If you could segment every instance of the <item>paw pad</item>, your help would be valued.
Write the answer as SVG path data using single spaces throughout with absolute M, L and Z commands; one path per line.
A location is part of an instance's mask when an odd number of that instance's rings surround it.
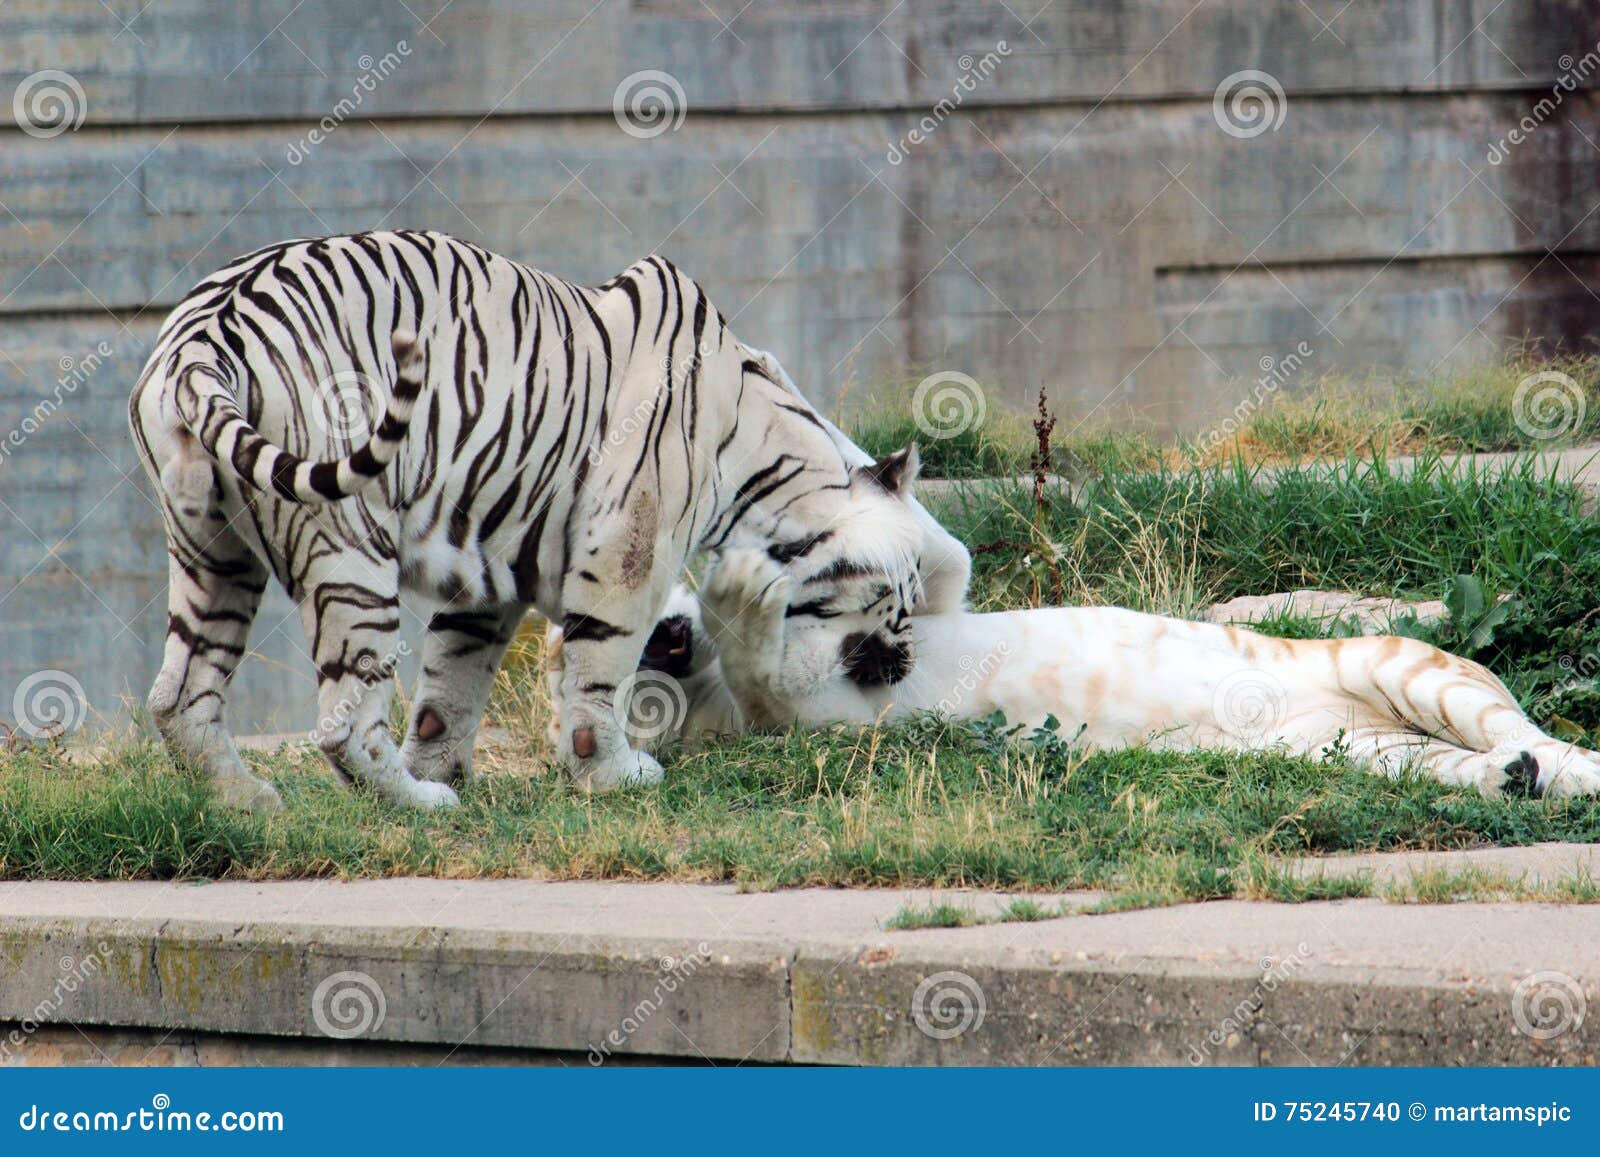
M 1502 788 L 1504 795 L 1509 798 L 1533 799 L 1539 795 L 1538 783 L 1539 767 L 1537 760 L 1527 751 L 1521 751 L 1517 758 L 1505 765 L 1506 779 Z

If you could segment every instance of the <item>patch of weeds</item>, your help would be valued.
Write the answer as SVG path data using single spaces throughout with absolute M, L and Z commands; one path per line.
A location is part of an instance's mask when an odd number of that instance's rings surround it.
M 903 906 L 885 924 L 886 928 L 897 930 L 917 930 L 921 929 L 966 927 L 988 922 L 972 909 L 947 903 L 937 903 L 925 907 Z

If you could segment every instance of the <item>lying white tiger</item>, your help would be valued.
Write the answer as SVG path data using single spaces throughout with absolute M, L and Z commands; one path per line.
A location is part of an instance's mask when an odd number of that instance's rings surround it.
M 1475 786 L 1485 795 L 1589 795 L 1600 791 L 1600 755 L 1541 733 L 1489 670 L 1416 640 L 1394 637 L 1285 641 L 1248 630 L 1109 608 L 1060 608 L 919 616 L 909 622 L 914 660 L 845 618 L 792 618 L 793 585 L 787 575 L 760 554 L 739 550 L 723 557 L 699 598 L 678 587 L 644 655 L 646 665 L 670 675 L 683 701 L 674 707 L 663 690 L 637 692 L 630 727 L 646 740 L 670 737 L 653 710 L 674 709 L 672 736 L 792 724 L 865 723 L 926 710 L 969 721 L 1001 711 L 1011 723 L 1037 727 L 1052 715 L 1088 749 L 1144 745 L 1165 750 L 1277 748 L 1314 757 L 1339 743 L 1356 762 L 1391 777 L 1412 770 L 1447 783 Z
M 644 259 L 597 288 L 577 285 L 438 233 L 399 231 L 287 242 L 238 259 L 201 282 L 166 320 L 130 403 L 134 441 L 162 504 L 170 565 L 166 650 L 147 703 L 172 755 L 207 772 L 226 803 L 275 808 L 278 794 L 246 769 L 225 724 L 225 696 L 268 581 L 276 579 L 299 606 L 318 680 L 318 743 L 335 770 L 396 802 L 429 808 L 457 801 L 447 782 L 469 775 L 472 742 L 500 660 L 527 606 L 535 606 L 566 626 L 563 757 L 577 780 L 598 788 L 659 778 L 661 767 L 615 724 L 612 704 L 691 554 L 740 546 L 767 551 L 801 583 L 839 567 L 852 581 L 830 584 L 822 613 L 869 614 L 884 631 L 899 630 L 911 610 L 959 606 L 969 569 L 966 553 L 910 496 L 907 452 L 875 463 L 808 405 L 770 357 L 740 343 L 698 285 L 659 256 Z M 409 733 L 399 751 L 388 728 L 404 589 L 433 602 Z

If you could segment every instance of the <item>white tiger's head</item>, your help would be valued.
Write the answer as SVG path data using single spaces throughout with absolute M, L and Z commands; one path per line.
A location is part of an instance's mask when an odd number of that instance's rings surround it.
M 915 497 L 913 489 L 920 463 L 914 443 L 898 453 L 876 461 L 833 423 L 814 410 L 773 353 L 745 346 L 746 357 L 771 381 L 807 410 L 816 424 L 833 443 L 855 479 L 865 471 L 875 475 L 892 491 L 898 507 L 885 517 L 898 520 L 908 507 L 921 538 L 917 546 L 917 570 L 920 578 L 913 614 L 939 614 L 956 612 L 963 608 L 971 570 L 971 553 L 932 516 Z
M 875 460 L 808 404 L 773 356 L 734 341 L 728 348 L 739 358 L 738 418 L 717 452 L 718 475 L 731 492 L 723 492 L 722 511 L 701 545 L 717 554 L 739 549 L 762 552 L 785 571 L 793 591 L 788 618 L 795 630 L 824 624 L 869 641 L 866 650 L 890 658 L 876 664 L 890 683 L 910 670 L 908 618 L 914 613 L 958 610 L 970 569 L 970 555 L 920 506 L 912 492 L 920 462 L 915 444 Z
M 877 460 L 848 469 L 848 485 L 800 497 L 764 552 L 785 570 L 793 588 L 787 614 L 791 631 L 819 627 L 845 632 L 852 641 L 851 651 L 859 657 L 861 682 L 894 683 L 908 674 L 911 666 L 909 619 L 924 596 L 925 526 L 911 492 L 921 462 L 915 443 Z

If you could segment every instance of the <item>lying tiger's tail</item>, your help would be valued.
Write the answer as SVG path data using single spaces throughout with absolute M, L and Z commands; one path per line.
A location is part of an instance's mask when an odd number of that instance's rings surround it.
M 425 379 L 425 357 L 414 335 L 398 331 L 391 337 L 397 372 L 385 414 L 368 441 L 343 458 L 332 461 L 307 461 L 273 444 L 252 426 L 234 395 L 223 383 L 214 365 L 196 361 L 178 373 L 175 400 L 181 418 L 216 462 L 230 468 L 237 477 L 257 488 L 294 503 L 318 503 L 341 500 L 360 491 L 380 475 L 394 459 L 407 434 L 410 420 Z

